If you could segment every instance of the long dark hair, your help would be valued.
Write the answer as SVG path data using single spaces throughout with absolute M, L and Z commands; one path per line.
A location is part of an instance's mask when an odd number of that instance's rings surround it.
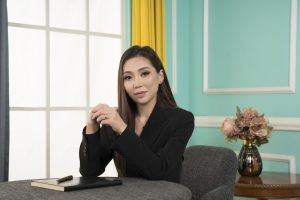
M 166 74 L 165 70 L 161 61 L 159 57 L 156 53 L 151 47 L 147 46 L 140 47 L 142 46 L 135 45 L 127 49 L 123 54 L 120 60 L 119 66 L 118 77 L 118 111 L 121 117 L 128 127 L 135 128 L 135 119 L 137 112 L 137 108 L 136 104 L 129 96 L 126 92 L 124 85 L 123 72 L 123 68 L 125 63 L 130 59 L 136 57 L 143 57 L 147 59 L 155 69 L 158 74 L 161 70 L 163 72 L 164 78 L 163 82 L 159 85 L 157 99 L 157 105 L 161 107 L 177 107 L 176 102 L 172 93 Z M 122 156 L 115 152 L 115 161 L 116 167 L 120 176 L 125 176 L 125 161 Z

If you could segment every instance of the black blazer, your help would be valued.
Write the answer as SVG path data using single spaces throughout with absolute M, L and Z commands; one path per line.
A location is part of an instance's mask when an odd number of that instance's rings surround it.
M 141 177 L 154 180 L 160 180 L 160 179 L 177 182 L 179 181 L 183 158 L 183 153 L 194 128 L 194 117 L 192 113 L 179 108 L 160 108 L 156 105 L 143 129 L 140 136 L 137 136 L 132 128 L 127 127 L 121 135 L 117 136 L 115 132 L 108 126 L 102 126 L 97 133 L 86 135 L 84 127 L 83 133 L 83 137 L 79 152 L 80 158 L 80 173 L 84 176 L 98 176 L 104 172 L 106 165 L 110 162 L 113 157 L 113 151 L 116 151 L 125 157 L 126 161 L 126 176 L 133 177 Z

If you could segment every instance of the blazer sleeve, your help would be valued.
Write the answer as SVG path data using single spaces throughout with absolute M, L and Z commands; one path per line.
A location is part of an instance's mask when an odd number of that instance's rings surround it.
M 82 141 L 80 145 L 79 153 L 80 161 L 80 172 L 82 176 L 98 176 L 102 174 L 105 170 L 105 168 L 110 161 L 113 157 L 113 151 L 111 148 L 112 143 L 114 140 L 112 135 L 107 127 L 102 126 L 96 133 L 92 134 L 85 134 L 86 126 L 83 130 L 83 134 Z
M 184 115 L 179 115 L 181 116 L 170 124 L 176 128 L 172 128 L 173 132 L 169 133 L 162 133 L 170 135 L 165 145 L 156 153 L 150 150 L 149 148 L 140 137 L 138 137 L 132 129 L 126 128 L 122 134 L 116 141 L 113 146 L 114 149 L 121 154 L 128 160 L 135 165 L 141 175 L 146 178 L 154 180 L 162 179 L 172 170 L 174 166 L 178 166 L 178 163 L 182 163 L 182 156 L 185 149 L 188 141 L 193 131 L 194 127 L 194 116 L 189 112 L 185 112 Z

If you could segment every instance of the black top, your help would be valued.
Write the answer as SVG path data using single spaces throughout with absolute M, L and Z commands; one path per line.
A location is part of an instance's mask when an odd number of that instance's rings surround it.
M 156 105 L 142 131 L 140 136 L 137 136 L 133 129 L 128 126 L 119 137 L 109 126 L 103 126 L 94 134 L 86 135 L 84 128 L 82 142 L 80 146 L 80 173 L 84 176 L 98 176 L 104 172 L 106 165 L 110 162 L 113 157 L 113 151 L 116 151 L 125 157 L 126 161 L 126 176 L 133 177 L 141 177 L 154 180 L 165 180 L 179 182 L 180 173 L 183 159 L 183 153 L 194 128 L 194 117 L 192 113 L 179 108 L 160 108 Z

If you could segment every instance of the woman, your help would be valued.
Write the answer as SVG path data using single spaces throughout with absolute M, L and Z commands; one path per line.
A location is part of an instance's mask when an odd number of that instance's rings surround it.
M 194 117 L 192 113 L 177 107 L 168 82 L 162 63 L 154 50 L 147 46 L 142 47 L 138 46 L 133 46 L 125 51 L 120 61 L 118 76 L 118 108 L 111 107 L 105 104 L 99 104 L 92 109 L 89 115 L 87 125 L 83 131 L 83 138 L 80 148 L 80 173 L 84 176 L 97 176 L 103 173 L 107 164 L 114 158 L 114 159 L 119 176 L 140 177 L 155 180 L 165 180 L 179 182 L 183 153 L 194 128 Z

